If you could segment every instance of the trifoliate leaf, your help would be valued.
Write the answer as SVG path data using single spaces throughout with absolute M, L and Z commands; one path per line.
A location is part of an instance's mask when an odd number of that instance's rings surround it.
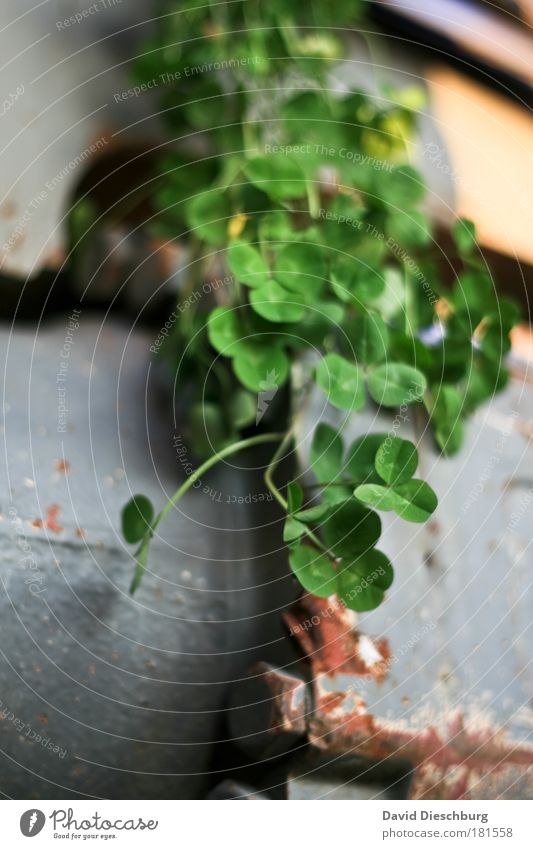
M 336 556 L 351 561 L 374 546 L 378 540 L 381 532 L 381 522 L 379 516 L 373 511 L 367 509 L 355 499 L 351 498 L 334 507 L 331 514 L 323 524 L 323 534 L 327 545 Z
M 420 401 L 426 389 L 427 383 L 423 374 L 415 368 L 404 364 L 388 362 L 375 368 L 371 372 L 368 379 L 368 387 L 371 396 L 378 404 L 387 407 L 395 407 Z
M 393 487 L 389 487 L 372 484 L 367 484 L 357 487 L 354 494 L 360 501 L 382 511 L 394 511 L 405 520 L 413 522 L 425 522 L 436 509 L 438 501 L 434 492 L 428 484 L 420 480 L 413 479 Z
M 351 610 L 362 612 L 376 608 L 383 600 L 385 591 L 389 588 L 393 580 L 393 568 L 388 558 L 380 550 L 372 549 L 344 567 L 341 562 L 337 572 L 337 593 L 342 603 Z
M 250 303 L 255 312 L 271 322 L 298 322 L 304 317 L 306 309 L 298 295 L 290 293 L 274 280 L 269 280 L 252 290 L 250 294 Z
M 141 540 L 149 529 L 154 515 L 154 509 L 150 500 L 145 495 L 134 495 L 122 510 L 122 533 L 127 543 L 135 543 Z
M 323 357 L 316 370 L 316 381 L 318 385 L 325 393 L 330 404 L 340 409 L 347 410 L 359 410 L 365 405 L 364 377 L 359 367 L 339 355 L 331 353 Z
M 290 567 L 304 588 L 308 591 L 320 597 L 327 597 L 335 593 L 337 585 L 336 574 L 332 564 L 328 558 L 310 546 L 300 544 L 292 549 L 289 556 Z
M 343 452 L 343 443 L 341 435 L 332 427 L 325 423 L 319 423 L 315 430 L 312 443 L 310 455 L 311 463 L 314 472 L 319 483 L 327 483 L 336 479 L 341 472 Z
M 300 197 L 306 193 L 305 175 L 297 163 L 285 154 L 272 154 L 265 156 L 258 156 L 249 160 L 245 168 L 245 174 L 254 184 L 274 200 L 281 200 Z
M 388 437 L 388 433 L 370 433 L 356 439 L 351 445 L 347 453 L 345 465 L 345 472 L 351 479 L 367 483 L 374 482 L 379 483 L 380 479 L 375 468 L 375 459 L 377 451 L 383 443 Z
M 235 242 L 228 247 L 227 256 L 228 266 L 237 281 L 251 287 L 260 286 L 267 282 L 269 275 L 268 265 L 257 249 L 251 245 L 245 242 Z
M 236 375 L 245 388 L 253 392 L 272 391 L 272 388 L 281 387 L 286 380 L 289 373 L 290 364 L 287 356 L 284 351 L 277 347 L 257 345 L 243 342 L 233 360 L 233 367 Z
M 396 437 L 388 437 L 382 444 L 376 453 L 375 462 L 375 467 L 380 477 L 390 485 L 395 485 L 403 483 L 411 479 L 416 470 L 418 463 L 418 452 L 413 442 Z

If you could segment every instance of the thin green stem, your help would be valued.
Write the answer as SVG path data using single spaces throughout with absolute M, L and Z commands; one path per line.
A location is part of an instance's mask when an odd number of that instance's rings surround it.
M 157 527 L 162 520 L 182 497 L 193 485 L 206 472 L 220 461 L 238 452 L 247 448 L 266 443 L 278 441 L 283 438 L 283 433 L 267 433 L 248 438 L 231 444 L 220 451 L 214 454 L 198 467 L 176 491 L 156 518 L 151 527 L 152 532 Z
M 265 473 L 264 479 L 267 486 L 272 494 L 286 512 L 288 509 L 288 503 L 275 484 L 273 480 L 273 476 L 282 458 L 285 449 L 292 439 L 293 435 L 293 426 L 286 433 L 283 439 L 277 449 Z
M 131 595 L 135 592 L 141 582 L 146 566 L 149 546 L 155 530 L 160 523 L 174 506 L 202 475 L 223 459 L 249 447 L 280 440 L 284 438 L 284 433 L 267 433 L 248 438 L 234 443 L 214 454 L 198 467 L 176 491 L 153 521 L 144 536 L 136 553 L 137 566 L 130 589 Z

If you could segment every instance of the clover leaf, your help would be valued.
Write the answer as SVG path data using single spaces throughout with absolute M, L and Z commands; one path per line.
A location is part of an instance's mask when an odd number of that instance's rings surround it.
M 316 382 L 326 395 L 330 404 L 340 409 L 347 410 L 360 410 L 364 405 L 365 401 L 364 378 L 360 368 L 338 354 L 331 353 L 323 357 L 316 370 Z
M 141 540 L 149 529 L 154 515 L 154 508 L 150 500 L 145 495 L 134 495 L 122 510 L 122 533 L 127 543 L 135 543 Z
M 437 507 L 437 497 L 429 485 L 424 481 L 413 479 L 404 483 L 389 487 L 376 484 L 364 484 L 357 487 L 354 492 L 357 499 L 367 505 L 386 512 L 394 511 L 403 519 L 413 522 L 426 522 Z
M 246 242 L 238 241 L 231 244 L 228 249 L 227 256 L 228 265 L 230 270 L 234 275 L 237 281 L 251 287 L 259 286 L 263 284 L 267 281 L 269 273 L 268 265 L 256 248 Z
M 292 570 L 304 588 L 315 595 L 322 597 L 327 597 L 335 593 L 337 586 L 337 578 L 336 573 L 331 562 L 327 557 L 308 545 L 302 544 L 295 547 L 290 551 L 289 562 Z
M 359 612 L 363 612 L 374 609 L 381 604 L 386 590 L 391 586 L 393 579 L 393 568 L 388 558 L 380 551 L 374 548 L 361 555 L 350 563 L 339 565 L 337 576 L 337 593 L 342 603 L 350 609 Z
M 323 535 L 329 549 L 338 557 L 350 560 L 364 553 L 377 544 L 381 531 L 381 522 L 379 516 L 372 510 L 367 509 L 355 499 L 351 498 L 336 506 L 323 524 Z
M 370 372 L 368 380 L 368 387 L 371 397 L 380 405 L 387 407 L 393 407 L 411 404 L 421 400 L 427 387 L 427 381 L 422 372 L 411 366 L 401 363 L 388 362 L 375 368 Z
M 418 455 L 416 447 L 410 441 L 391 436 L 380 445 L 375 457 L 375 468 L 381 478 L 391 485 L 401 484 L 409 480 L 415 472 L 418 464 Z
M 253 392 L 260 392 L 269 389 L 282 387 L 288 377 L 290 365 L 288 357 L 283 350 L 273 346 L 264 346 L 250 342 L 241 344 L 233 360 L 233 367 L 236 375 L 245 388 Z
M 298 297 L 288 292 L 274 280 L 269 280 L 253 290 L 250 295 L 250 302 L 253 309 L 262 317 L 274 323 L 295 322 L 299 321 L 305 316 L 305 306 L 299 301 Z

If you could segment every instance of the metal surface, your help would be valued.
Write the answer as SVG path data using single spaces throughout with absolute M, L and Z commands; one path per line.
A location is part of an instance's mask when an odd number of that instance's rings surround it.
M 170 414 L 170 399 L 158 392 L 149 366 L 151 338 L 114 322 L 101 322 L 82 313 L 74 330 L 68 321 L 0 336 L 5 373 L 2 461 L 0 465 L 0 702 L 0 792 L 16 798 L 64 798 L 72 795 L 125 798 L 185 798 L 202 796 L 216 780 L 212 745 L 219 736 L 228 685 L 260 656 L 278 664 L 284 655 L 280 610 L 295 594 L 276 549 L 281 545 L 276 513 L 271 502 L 245 504 L 246 495 L 263 491 L 262 475 L 225 465 L 189 493 L 155 539 L 147 575 L 133 599 L 128 592 L 134 565 L 131 547 L 125 545 L 119 532 L 120 510 L 133 492 L 145 492 L 159 508 L 183 478 L 173 444 L 176 428 Z M 58 387 L 65 394 L 60 413 Z M 261 458 L 239 458 L 240 465 Z
M 263 729 L 264 750 L 258 760 L 266 759 L 280 733 L 299 737 L 284 778 L 286 798 L 348 798 L 477 799 L 533 797 L 533 717 L 530 676 L 532 592 L 529 559 L 533 513 L 532 447 L 533 394 L 527 361 L 512 359 L 514 376 L 507 390 L 479 411 L 469 425 L 465 449 L 453 460 L 438 458 L 428 433 L 422 433 L 410 413 L 393 424 L 393 432 L 416 438 L 421 456 L 421 471 L 439 495 L 440 503 L 433 520 L 426 526 L 411 526 L 385 513 L 382 545 L 395 564 L 396 579 L 381 608 L 356 616 L 333 600 L 307 595 L 284 615 L 291 636 L 300 645 L 303 661 L 300 672 L 308 681 L 307 712 L 302 718 L 283 697 L 292 687 L 287 678 L 296 667 L 264 671 L 248 710 L 268 716 Z M 391 418 L 359 414 L 353 423 L 343 425 L 346 444 L 368 429 L 389 431 Z M 300 454 L 305 466 L 314 423 L 325 418 L 323 398 L 317 391 L 311 411 L 300 434 Z M 341 426 L 341 417 L 328 408 L 329 422 Z M 265 706 L 264 686 L 270 687 L 270 712 Z M 380 773 L 375 785 L 370 779 L 378 765 Z M 293 687 L 297 692 L 300 679 L 294 676 Z M 235 728 L 235 743 L 244 746 Z

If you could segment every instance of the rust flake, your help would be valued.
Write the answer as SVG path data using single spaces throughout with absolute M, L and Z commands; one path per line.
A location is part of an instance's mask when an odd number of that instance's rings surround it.
M 44 528 L 58 534 L 65 529 L 58 523 L 57 519 L 61 509 L 56 503 L 47 508 L 45 519 L 40 518 L 33 520 L 32 525 L 38 528 Z
M 69 461 L 63 460 L 56 460 L 54 468 L 58 473 L 67 474 L 71 471 L 71 465 Z

